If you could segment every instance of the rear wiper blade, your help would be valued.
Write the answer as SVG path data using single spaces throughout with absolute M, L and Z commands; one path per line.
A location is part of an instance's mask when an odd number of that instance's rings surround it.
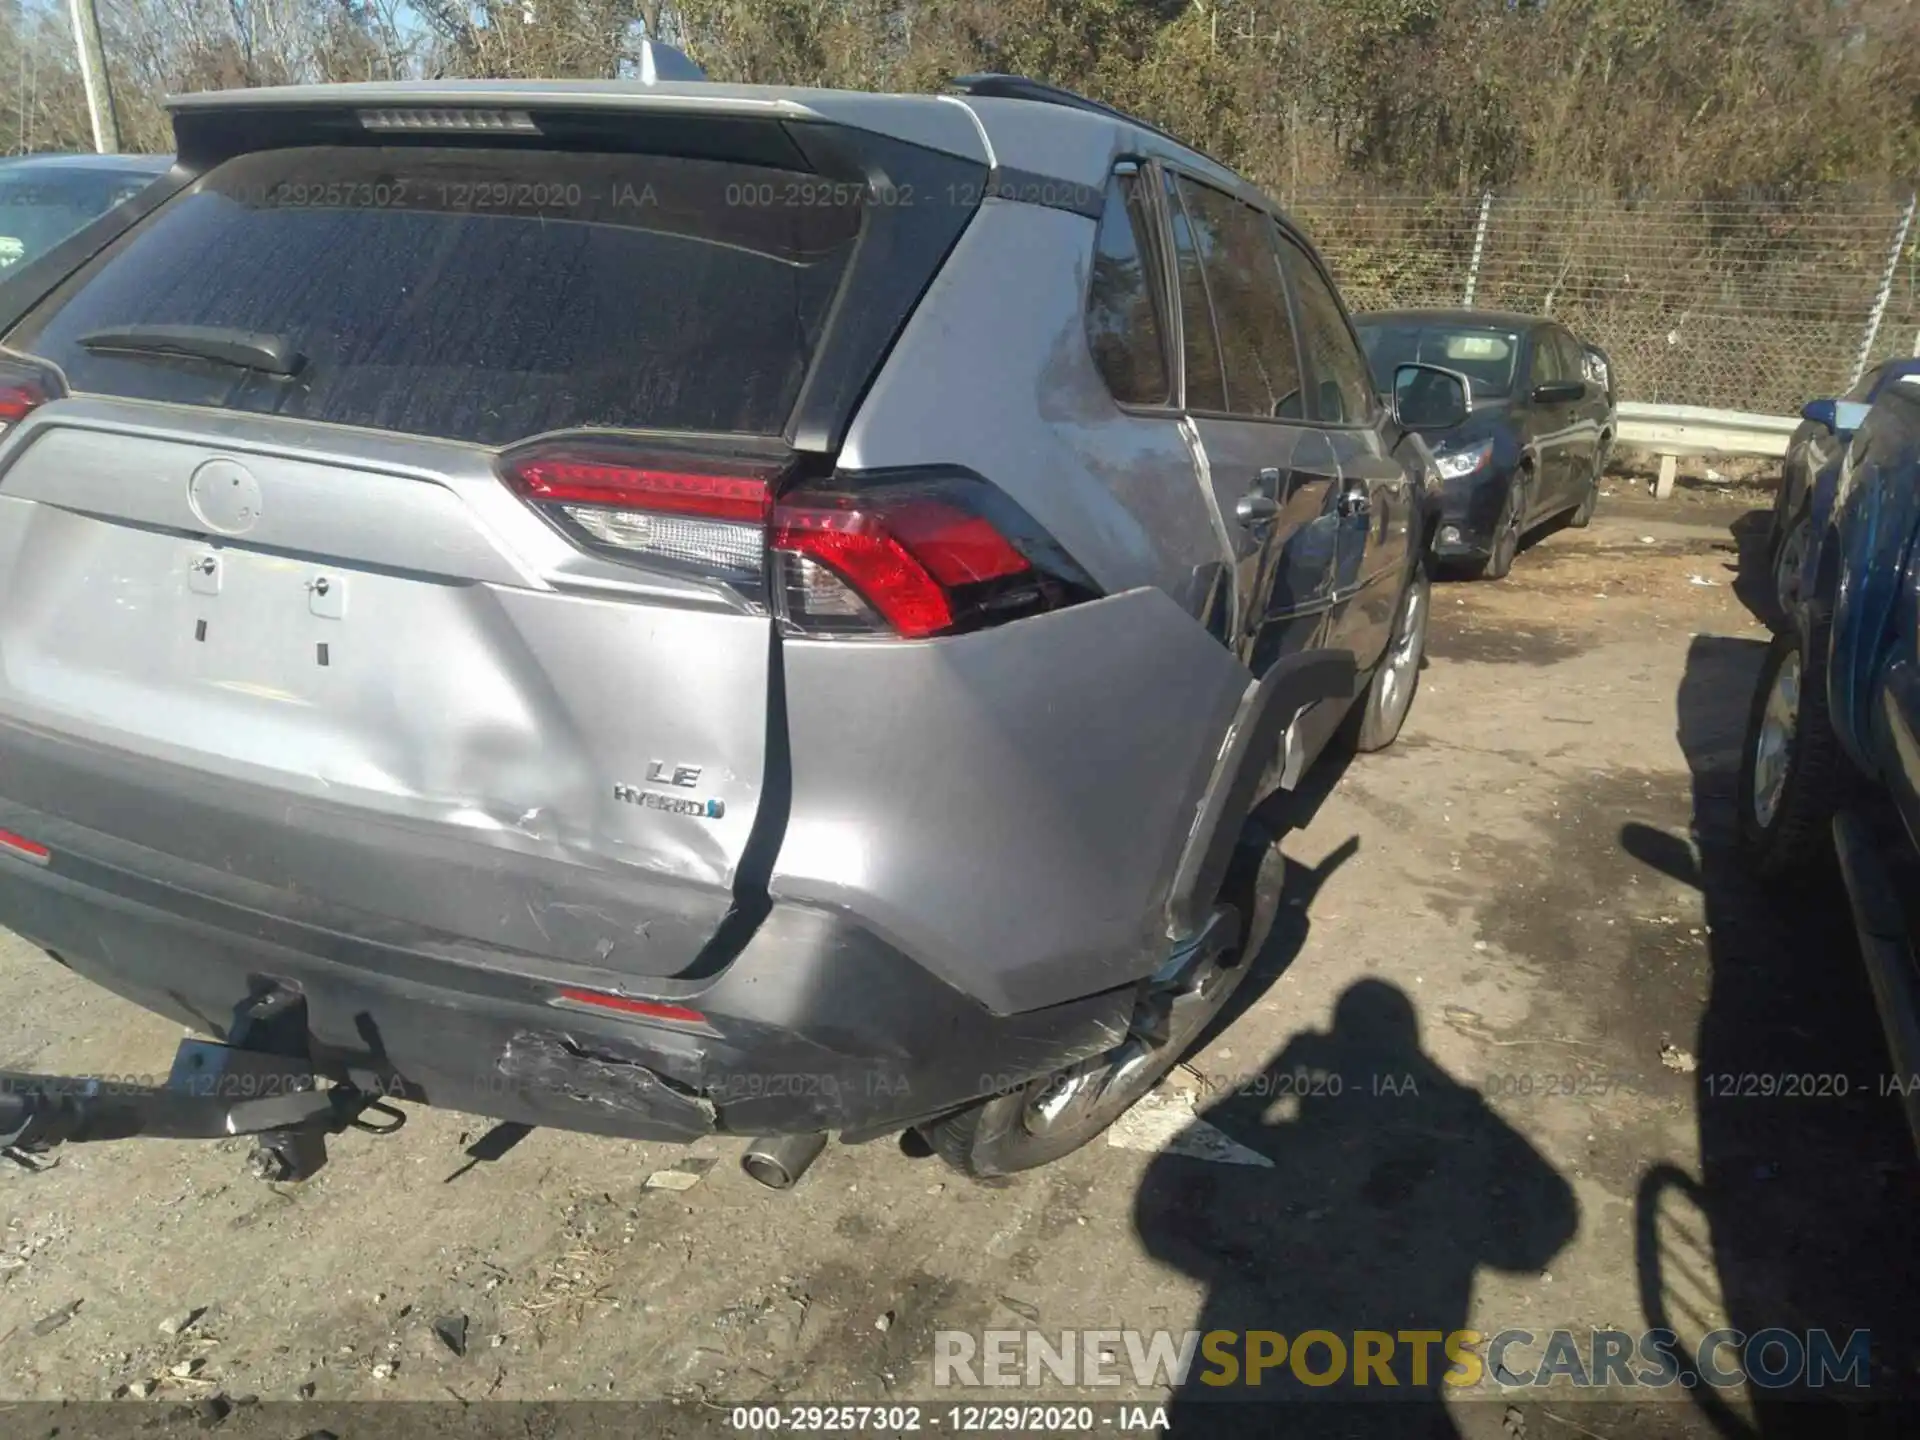
M 177 356 L 198 359 L 283 377 L 297 374 L 307 359 L 285 336 L 228 327 L 156 324 L 100 329 L 78 337 L 78 344 L 89 351 L 117 353 L 132 356 Z

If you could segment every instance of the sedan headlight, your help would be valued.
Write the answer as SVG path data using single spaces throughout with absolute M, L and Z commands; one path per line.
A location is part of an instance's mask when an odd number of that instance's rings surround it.
M 1489 439 L 1468 447 L 1436 454 L 1435 461 L 1438 473 L 1444 479 L 1458 479 L 1472 474 L 1487 463 L 1493 450 L 1493 441 Z

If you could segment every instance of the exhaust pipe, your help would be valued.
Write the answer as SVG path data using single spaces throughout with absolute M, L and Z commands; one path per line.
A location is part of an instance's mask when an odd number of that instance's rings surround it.
M 742 1157 L 742 1168 L 754 1180 L 777 1191 L 793 1188 L 824 1150 L 828 1139 L 824 1131 L 814 1133 L 767 1137 L 751 1142 Z

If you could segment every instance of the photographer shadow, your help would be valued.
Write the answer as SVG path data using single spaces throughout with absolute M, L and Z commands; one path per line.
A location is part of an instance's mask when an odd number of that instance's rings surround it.
M 1447 1337 L 1466 1328 L 1475 1274 L 1484 1266 L 1517 1274 L 1541 1271 L 1575 1233 L 1580 1211 L 1570 1185 L 1525 1139 L 1422 1050 L 1416 1011 L 1405 991 L 1382 980 L 1364 978 L 1341 995 L 1329 1030 L 1299 1033 L 1254 1077 L 1200 1112 L 1203 1120 L 1272 1164 L 1224 1164 L 1164 1152 L 1149 1166 L 1135 1203 L 1135 1226 L 1149 1254 L 1207 1286 L 1197 1330 L 1235 1332 L 1229 1352 L 1245 1361 L 1250 1331 L 1276 1332 L 1287 1348 L 1257 1376 L 1213 1362 L 1202 1347 L 1171 1407 L 1174 1433 L 1333 1436 L 1453 1437 L 1458 1433 L 1444 1405 Z M 1376 1367 L 1361 1382 L 1355 1336 L 1364 1330 L 1388 1336 L 1387 1373 Z

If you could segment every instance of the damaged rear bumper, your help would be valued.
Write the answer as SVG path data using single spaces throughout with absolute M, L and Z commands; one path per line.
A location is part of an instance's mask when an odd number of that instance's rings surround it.
M 282 919 L 271 894 L 213 896 L 188 864 L 99 837 L 100 847 L 56 847 L 45 864 L 0 857 L 0 921 L 49 950 L 73 970 L 151 1010 L 222 1038 L 248 997 L 281 987 L 305 997 L 313 1072 L 358 1089 L 509 1121 L 638 1139 L 685 1140 L 716 1132 L 761 1135 L 838 1131 L 849 1140 L 888 1132 L 1112 1047 L 1124 1036 L 1135 1002 L 1132 987 L 1036 1011 L 996 1016 L 872 934 L 823 909 L 776 904 L 731 962 L 710 977 L 659 981 L 498 951 L 431 934 L 370 933 L 364 917 Z M 647 996 L 700 1017 L 676 1023 L 566 1003 L 564 989 Z M 36 818 L 8 804 L 0 825 L 30 834 Z

